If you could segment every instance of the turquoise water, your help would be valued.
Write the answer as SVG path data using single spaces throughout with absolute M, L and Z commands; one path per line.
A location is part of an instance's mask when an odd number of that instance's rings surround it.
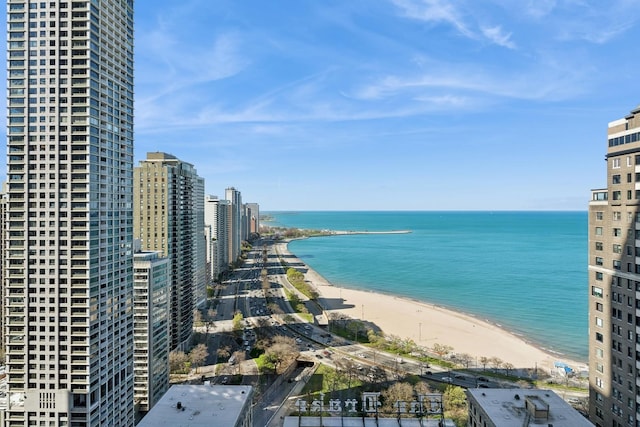
M 496 323 L 541 347 L 580 361 L 587 361 L 587 212 L 326 212 L 268 212 L 274 221 L 265 224 L 299 228 L 365 231 L 411 230 L 411 234 L 357 235 L 321 237 L 290 242 L 289 249 L 334 285 L 395 294 L 442 305 Z

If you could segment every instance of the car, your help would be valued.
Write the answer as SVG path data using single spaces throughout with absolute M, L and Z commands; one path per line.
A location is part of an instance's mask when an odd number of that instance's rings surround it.
M 224 376 L 221 382 L 223 384 L 227 384 L 228 382 L 228 377 L 225 376 L 225 378 Z
M 446 376 L 448 377 L 443 377 L 442 376 L 441 381 L 451 383 L 453 382 L 453 378 Z
M 486 384 L 480 384 L 479 383 L 478 388 L 488 388 L 490 387 Z
M 453 378 L 458 379 L 466 379 L 468 378 L 464 375 L 460 374 L 454 374 Z
M 297 343 L 301 343 L 303 341 L 299 338 L 295 338 L 295 342 Z
M 484 377 L 481 376 L 477 378 L 477 381 L 480 382 L 488 382 L 488 379 Z

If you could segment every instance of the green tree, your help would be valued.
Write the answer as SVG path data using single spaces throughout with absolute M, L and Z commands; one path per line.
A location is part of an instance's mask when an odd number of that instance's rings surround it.
M 237 311 L 234 315 L 232 322 L 232 328 L 234 332 L 238 332 L 242 330 L 243 328 L 243 316 L 241 312 Z

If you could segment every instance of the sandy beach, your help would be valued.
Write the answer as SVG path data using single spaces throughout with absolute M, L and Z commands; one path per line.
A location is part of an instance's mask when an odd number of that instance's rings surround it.
M 555 370 L 554 363 L 558 361 L 564 362 L 577 371 L 587 370 L 586 363 L 568 359 L 545 351 L 527 342 L 522 338 L 486 321 L 434 305 L 401 297 L 334 286 L 312 269 L 306 266 L 305 280 L 315 286 L 320 296 L 319 302 L 330 312 L 337 312 L 374 324 L 386 334 L 410 339 L 420 346 L 430 348 L 436 343 L 451 346 L 456 354 L 468 353 L 479 362 L 481 357 L 496 357 L 518 368 L 536 368 L 551 372 Z M 278 252 L 288 255 L 287 262 L 304 263 L 291 254 L 285 244 L 278 244 Z

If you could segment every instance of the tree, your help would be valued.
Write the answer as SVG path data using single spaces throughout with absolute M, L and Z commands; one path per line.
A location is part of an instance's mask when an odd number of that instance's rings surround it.
M 203 365 L 205 361 L 209 354 L 206 344 L 199 344 L 189 352 L 189 359 L 191 362 L 192 366 L 194 366 L 196 370 L 196 374 L 198 371 L 198 367 Z
M 466 353 L 461 353 L 463 354 L 458 354 L 457 358 L 464 367 L 468 369 L 469 367 L 469 365 L 473 359 L 473 358 L 470 354 Z
M 424 381 L 418 381 L 414 386 L 415 394 L 420 395 L 430 394 L 431 390 L 428 384 Z
M 511 370 L 512 370 L 516 367 L 511 363 L 507 362 L 503 364 L 503 367 L 506 371 L 506 375 L 509 375 Z
M 435 353 L 441 359 L 445 358 L 453 349 L 453 347 L 449 345 L 439 344 L 440 343 L 435 343 L 432 348 L 433 353 Z
M 443 394 L 443 400 L 445 412 L 445 417 L 452 418 L 457 425 L 466 425 L 468 416 L 467 409 L 467 402 L 465 393 L 463 388 L 455 386 L 447 386 Z
M 234 358 L 235 356 L 236 365 L 235 363 L 236 374 L 240 374 L 241 361 L 242 362 L 246 360 L 246 355 L 244 351 L 237 351 L 233 353 Z
M 169 353 L 169 365 L 171 373 L 179 373 L 184 372 L 186 362 L 188 362 L 188 356 L 184 352 L 180 351 L 173 351 Z
M 414 398 L 413 388 L 410 383 L 402 382 L 397 382 L 382 392 L 383 404 L 382 408 L 384 412 L 393 413 L 398 411 L 396 403 L 401 401 L 408 402 L 412 401 Z
M 265 356 L 267 360 L 273 364 L 276 373 L 281 373 L 288 367 L 290 363 L 294 362 L 299 355 L 299 351 L 294 339 L 290 337 L 280 336 L 275 336 L 268 347 L 265 348 Z
M 489 362 L 493 367 L 496 372 L 501 366 L 502 366 L 503 362 L 500 358 L 496 357 L 491 357 L 489 360 Z
M 488 357 L 483 356 L 481 357 L 480 358 L 480 363 L 482 364 L 483 368 L 483 370 L 486 370 L 487 363 L 488 365 L 490 360 Z
M 193 316 L 194 326 L 201 326 L 202 324 L 202 314 L 200 310 L 196 308 L 193 312 Z
M 216 310 L 212 308 L 207 311 L 208 320 L 209 319 L 210 321 L 214 321 L 217 315 L 217 310 Z
M 220 347 L 217 349 L 217 353 L 218 357 L 225 359 L 229 357 L 230 357 L 231 354 L 230 351 L 231 350 L 229 346 L 222 346 L 224 347 Z
M 232 329 L 234 332 L 238 332 L 242 330 L 243 328 L 243 316 L 241 312 L 237 311 L 234 315 L 232 322 Z

